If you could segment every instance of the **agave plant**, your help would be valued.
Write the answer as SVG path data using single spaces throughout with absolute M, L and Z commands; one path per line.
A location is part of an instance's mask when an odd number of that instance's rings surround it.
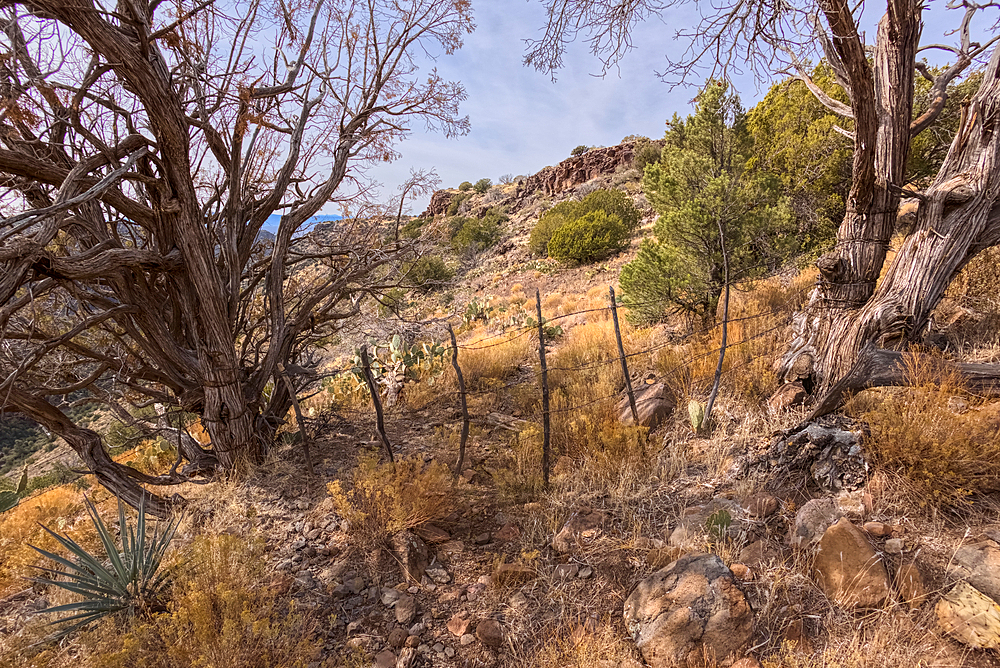
M 145 498 L 140 501 L 137 520 L 134 526 L 127 520 L 124 505 L 119 498 L 118 509 L 121 545 L 119 549 L 111 532 L 101 519 L 93 503 L 85 495 L 84 502 L 107 557 L 102 560 L 68 537 L 60 535 L 45 526 L 41 527 L 68 550 L 70 559 L 33 546 L 34 550 L 62 566 L 62 570 L 47 568 L 38 569 L 54 577 L 50 579 L 30 578 L 35 582 L 56 586 L 81 595 L 83 600 L 45 609 L 42 613 L 76 613 L 52 623 L 77 622 L 59 631 L 58 635 L 63 636 L 82 626 L 111 615 L 133 616 L 165 611 L 165 594 L 172 577 L 171 569 L 161 569 L 163 557 L 176 531 L 180 519 L 171 520 L 162 530 L 158 523 L 148 537 L 145 516 Z

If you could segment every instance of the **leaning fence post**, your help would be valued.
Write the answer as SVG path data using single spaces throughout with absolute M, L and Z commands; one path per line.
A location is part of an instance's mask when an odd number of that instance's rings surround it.
M 465 452 L 470 426 L 470 420 L 467 407 L 466 390 L 463 375 L 458 360 L 458 348 L 455 334 L 451 325 L 449 323 L 448 327 L 453 351 L 452 356 L 452 363 L 457 375 L 463 418 L 458 460 L 455 471 L 456 476 L 461 474 L 462 468 L 464 462 Z
M 545 354 L 544 325 L 541 308 L 540 291 L 536 288 L 536 304 L 538 320 L 539 352 L 541 371 L 543 430 L 542 469 L 544 486 L 548 487 L 549 481 L 550 437 L 550 424 L 549 391 L 547 377 L 547 370 Z
M 631 411 L 635 425 L 639 426 L 639 421 L 633 388 L 632 386 L 622 339 L 619 324 L 615 293 L 613 286 L 609 286 L 611 308 L 614 327 L 620 358 L 621 365 L 624 377 Z
M 371 395 L 376 414 L 376 427 L 390 462 L 394 463 L 394 457 L 392 448 L 385 432 L 383 410 L 378 391 L 371 372 L 370 360 L 368 356 L 367 347 L 363 345 L 360 350 L 360 354 L 363 373 Z
M 279 375 L 281 377 L 292 402 L 299 428 L 299 432 L 302 443 L 308 471 L 310 476 L 315 475 L 310 450 L 309 437 L 306 430 L 305 421 L 292 383 L 286 372 L 285 366 L 279 362 L 278 369 Z

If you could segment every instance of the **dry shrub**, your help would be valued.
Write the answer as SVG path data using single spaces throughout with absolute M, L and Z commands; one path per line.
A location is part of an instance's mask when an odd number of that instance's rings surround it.
M 1000 315 L 1000 247 L 994 247 L 985 250 L 972 259 L 952 282 L 945 296 L 956 301 L 961 305 L 995 317 Z
M 553 451 L 557 456 L 564 455 L 582 463 L 576 477 L 614 488 L 624 481 L 633 480 L 649 467 L 645 451 L 646 429 L 623 424 L 619 419 L 618 408 L 619 394 L 624 386 L 624 378 L 618 360 L 618 352 L 612 322 L 605 320 L 589 322 L 573 329 L 553 359 L 550 376 L 551 398 L 551 438 Z M 648 340 L 629 329 L 624 334 L 626 350 L 640 350 L 647 346 Z M 630 358 L 630 364 L 642 364 L 635 358 Z
M 542 430 L 537 424 L 529 424 L 512 439 L 510 446 L 500 457 L 497 466 L 491 473 L 499 497 L 507 505 L 522 504 L 537 498 L 543 488 L 542 466 Z
M 965 504 L 969 496 L 997 490 L 1000 473 L 1000 412 L 996 406 L 978 406 L 976 399 L 967 395 L 957 370 L 941 357 L 925 353 L 911 353 L 904 357 L 907 387 L 876 392 L 870 391 L 854 399 L 849 409 L 860 413 L 871 428 L 867 446 L 874 463 L 881 468 L 902 473 L 924 493 L 920 502 L 947 506 Z M 952 405 L 959 398 L 971 408 L 963 413 L 956 412 Z
M 504 337 L 492 338 L 478 336 L 461 344 L 459 352 L 459 361 L 467 387 L 474 390 L 492 389 L 517 372 L 521 364 L 531 359 L 536 351 L 537 344 L 530 335 L 524 332 L 517 332 Z M 448 379 L 449 386 L 454 390 L 457 386 L 457 380 L 452 370 L 443 377 Z
M 285 668 L 304 668 L 317 658 L 323 642 L 315 637 L 316 623 L 295 610 L 295 603 L 281 600 L 267 577 L 263 541 L 248 541 L 242 537 L 224 534 L 197 537 L 191 545 L 179 573 L 169 611 L 128 629 L 117 628 L 111 622 L 104 627 L 103 639 L 92 665 L 101 668 L 188 668 L 194 666 L 211 666 L 215 668 L 243 668 L 247 666 L 271 666 Z
M 328 483 L 327 487 L 337 513 L 348 521 L 351 533 L 365 546 L 381 545 L 388 537 L 400 531 L 413 528 L 446 516 L 454 506 L 455 494 L 451 473 L 445 465 L 438 462 L 425 463 L 421 457 L 403 459 L 393 463 L 379 463 L 378 455 L 368 454 L 359 457 L 350 488 L 346 491 L 339 480 Z

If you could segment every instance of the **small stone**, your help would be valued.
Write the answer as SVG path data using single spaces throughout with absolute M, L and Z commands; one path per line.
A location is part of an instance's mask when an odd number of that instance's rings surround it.
M 745 582 L 753 579 L 753 572 L 747 565 L 740 563 L 735 563 L 730 566 L 730 569 L 735 577 L 740 580 Z
M 576 577 L 579 574 L 580 568 L 579 564 L 573 563 L 566 564 L 559 564 L 555 566 L 553 573 L 553 578 L 556 580 L 565 580 Z
M 382 589 L 381 602 L 387 606 L 393 606 L 399 599 L 403 595 L 397 590 L 388 588 Z
M 517 564 L 501 564 L 494 573 L 493 578 L 494 583 L 499 586 L 514 586 L 523 584 L 537 578 L 537 573 L 534 568 Z
M 771 494 L 763 493 L 757 493 L 746 499 L 743 505 L 750 517 L 759 518 L 765 518 L 770 516 L 777 512 L 779 505 L 779 500 Z
M 870 521 L 865 523 L 862 528 L 865 532 L 874 537 L 884 537 L 891 534 L 891 527 L 881 522 Z
M 427 568 L 425 572 L 436 584 L 448 584 L 451 580 L 451 576 L 445 568 L 439 565 L 435 565 Z
M 502 627 L 496 620 L 488 619 L 481 621 L 477 626 L 475 636 L 485 645 L 492 648 L 498 648 L 503 644 L 504 638 Z
M 902 554 L 904 547 L 903 539 L 898 538 L 889 538 L 885 544 L 884 549 L 887 554 L 897 555 Z
M 435 544 L 443 543 L 451 540 L 450 534 L 445 530 L 433 524 L 426 524 L 415 529 L 415 534 L 428 543 Z
M 400 628 L 395 628 L 388 636 L 387 642 L 390 647 L 397 649 L 402 648 L 408 637 L 406 631 Z
M 411 596 L 401 596 L 397 601 L 395 607 L 395 615 L 397 622 L 403 625 L 410 625 L 416 617 L 417 613 L 417 602 L 415 598 Z
M 475 640 L 475 635 L 469 633 L 463 634 L 460 639 L 460 645 L 465 646 L 472 644 Z
M 425 624 L 421 622 L 418 622 L 410 627 L 408 631 L 411 636 L 420 636 L 427 628 Z
M 444 650 L 444 654 L 449 658 L 454 657 L 455 653 L 455 651 L 453 647 L 447 646 Z
M 466 634 L 468 629 L 471 624 L 471 620 L 466 613 L 456 613 L 449 621 L 447 625 L 448 630 L 454 635 L 460 637 Z
M 517 524 L 512 521 L 508 521 L 495 535 L 495 539 L 502 542 L 510 542 L 519 538 L 521 533 Z
M 442 655 L 445 647 L 443 643 L 439 642 L 436 642 L 432 647 L 432 649 L 436 652 Z
M 790 542 L 791 546 L 796 549 L 805 549 L 811 547 L 819 542 L 828 528 L 834 525 L 843 515 L 834 500 L 829 498 L 808 500 L 796 513 L 794 529 Z
M 416 648 L 420 643 L 419 637 L 415 635 L 411 635 L 406 638 L 404 645 L 408 648 Z
M 589 579 L 593 574 L 593 568 L 589 566 L 585 566 L 581 568 L 577 576 L 582 579 Z
M 755 658 L 751 657 L 744 657 L 733 664 L 730 668 L 761 668 L 761 664 Z
M 474 539 L 474 543 L 477 545 L 484 545 L 488 544 L 491 540 L 491 535 L 488 531 L 477 535 Z

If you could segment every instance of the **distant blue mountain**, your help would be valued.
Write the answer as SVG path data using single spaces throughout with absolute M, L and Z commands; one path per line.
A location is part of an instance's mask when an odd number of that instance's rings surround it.
M 272 233 L 277 231 L 281 216 L 280 214 L 271 214 L 268 218 L 262 229 Z M 307 222 L 307 226 L 311 226 L 317 223 L 333 221 L 342 219 L 342 216 L 338 215 L 318 215 L 313 217 Z

